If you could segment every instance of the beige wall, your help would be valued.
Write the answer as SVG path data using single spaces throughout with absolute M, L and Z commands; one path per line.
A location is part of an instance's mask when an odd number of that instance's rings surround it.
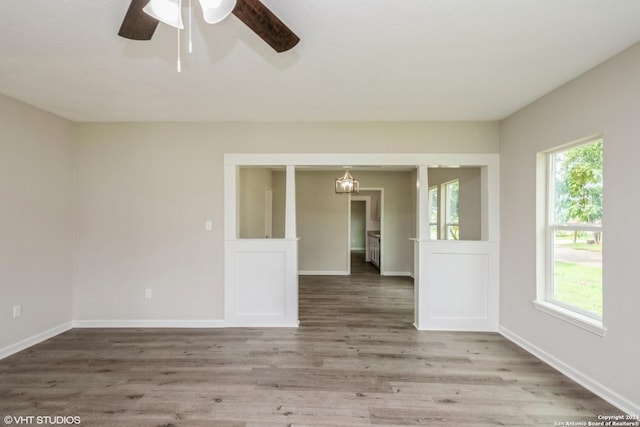
M 273 197 L 273 213 L 272 224 L 273 238 L 284 238 L 285 234 L 286 202 L 286 173 L 275 170 L 272 175 Z
M 143 319 L 218 319 L 224 318 L 223 307 L 224 270 L 223 257 L 223 157 L 225 153 L 383 152 L 455 152 L 496 153 L 499 148 L 499 128 L 497 123 L 324 123 L 259 124 L 147 123 L 81 123 L 76 125 L 75 209 L 76 223 L 74 307 L 75 318 L 80 320 Z M 153 299 L 144 300 L 144 288 L 153 288 Z M 203 227 L 206 220 L 213 221 L 213 230 L 207 233 Z M 413 261 L 402 250 L 403 262 Z
M 75 149 L 76 160 L 75 203 L 76 227 L 74 292 L 74 315 L 76 320 L 187 319 L 219 319 L 223 317 L 223 152 L 215 143 L 208 140 L 209 132 L 189 134 L 190 125 L 81 125 L 77 126 Z M 144 299 L 145 288 L 153 289 L 153 299 Z M 204 231 L 207 219 L 213 222 L 212 232 Z
M 501 287 L 500 324 L 562 363 L 622 397 L 640 409 L 640 388 L 637 380 L 640 369 L 640 342 L 637 331 L 640 320 L 640 293 L 637 243 L 640 239 L 637 218 L 640 211 L 640 186 L 633 172 L 638 169 L 640 124 L 640 43 L 509 117 L 502 124 L 501 179 Z M 605 337 L 598 336 L 534 309 L 531 303 L 536 297 L 536 204 L 536 153 L 597 133 L 604 135 L 604 315 L 607 332 Z
M 73 210 L 72 206 L 73 156 L 73 124 L 68 121 L 0 95 L 0 349 L 72 321 L 72 274 Z M 12 318 L 12 307 L 16 304 L 22 304 L 22 316 L 16 319 Z
M 382 234 L 381 238 L 382 270 L 387 273 L 408 274 L 413 274 L 413 242 L 408 239 L 416 236 L 415 223 L 416 211 L 415 207 L 416 191 L 416 175 L 414 171 L 408 172 L 358 172 L 357 177 L 360 181 L 361 187 L 370 188 L 383 188 L 381 205 L 382 209 Z
M 359 194 L 361 196 L 365 196 L 370 197 L 371 202 L 370 211 L 371 218 L 369 219 L 373 222 L 379 222 L 381 217 L 380 206 L 380 196 L 381 192 L 378 190 L 361 190 Z
M 299 271 L 304 272 L 322 272 L 331 273 L 346 272 L 348 268 L 348 243 L 349 239 L 348 224 L 348 207 L 349 199 L 347 195 L 335 193 L 334 181 L 339 172 L 323 171 L 296 171 L 296 200 L 297 234 L 300 239 L 299 244 Z
M 239 214 L 239 237 L 257 239 L 265 238 L 266 201 L 265 196 L 267 189 L 272 190 L 272 174 L 271 170 L 267 168 L 244 167 L 239 170 L 238 212 Z

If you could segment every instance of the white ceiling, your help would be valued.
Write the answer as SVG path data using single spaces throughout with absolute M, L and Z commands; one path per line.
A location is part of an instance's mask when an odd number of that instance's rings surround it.
M 75 121 L 372 121 L 497 120 L 506 116 L 640 40 L 640 0 L 263 0 L 302 40 L 292 51 L 277 54 L 233 15 L 218 25 L 204 25 L 199 10 L 194 9 L 194 54 L 183 54 L 183 72 L 176 73 L 176 30 L 160 23 L 151 42 L 135 42 L 116 36 L 130 0 L 0 0 L 0 92 Z

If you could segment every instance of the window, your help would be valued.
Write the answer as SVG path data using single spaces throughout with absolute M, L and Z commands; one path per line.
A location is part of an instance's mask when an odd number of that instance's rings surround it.
M 429 218 L 430 239 L 435 240 L 459 240 L 459 180 L 455 179 L 441 184 L 430 187 L 428 191 L 430 216 Z
M 544 263 L 543 286 L 539 286 L 539 299 L 565 310 L 565 312 L 596 321 L 596 324 L 602 325 L 603 305 L 602 253 L 603 254 L 602 210 L 603 182 L 603 139 L 592 139 L 580 144 L 544 153 L 546 164 L 546 219 L 544 229 L 544 257 L 538 261 Z
M 444 216 L 445 220 L 441 234 L 442 238 L 445 240 L 459 240 L 459 182 L 457 179 L 452 181 L 442 184 L 443 197 L 444 201 Z
M 429 188 L 428 195 L 429 199 L 430 219 L 429 225 L 430 233 L 430 238 L 433 240 L 438 240 L 439 230 L 439 222 L 438 193 L 438 186 L 433 186 Z

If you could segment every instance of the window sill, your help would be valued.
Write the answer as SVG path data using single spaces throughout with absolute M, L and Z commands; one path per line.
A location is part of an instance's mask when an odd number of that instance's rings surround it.
M 607 330 L 603 325 L 602 321 L 596 320 L 551 303 L 544 301 L 532 301 L 534 307 L 538 310 L 565 321 L 588 331 L 594 334 L 602 337 L 605 336 Z

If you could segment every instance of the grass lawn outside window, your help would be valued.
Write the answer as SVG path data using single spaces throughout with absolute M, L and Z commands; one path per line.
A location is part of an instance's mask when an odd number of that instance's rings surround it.
M 601 317 L 603 312 L 602 307 L 603 295 L 602 278 L 602 244 L 594 242 L 589 233 L 573 243 L 573 233 L 557 233 L 554 248 L 556 255 L 554 265 L 554 297 L 557 302 L 591 312 Z

